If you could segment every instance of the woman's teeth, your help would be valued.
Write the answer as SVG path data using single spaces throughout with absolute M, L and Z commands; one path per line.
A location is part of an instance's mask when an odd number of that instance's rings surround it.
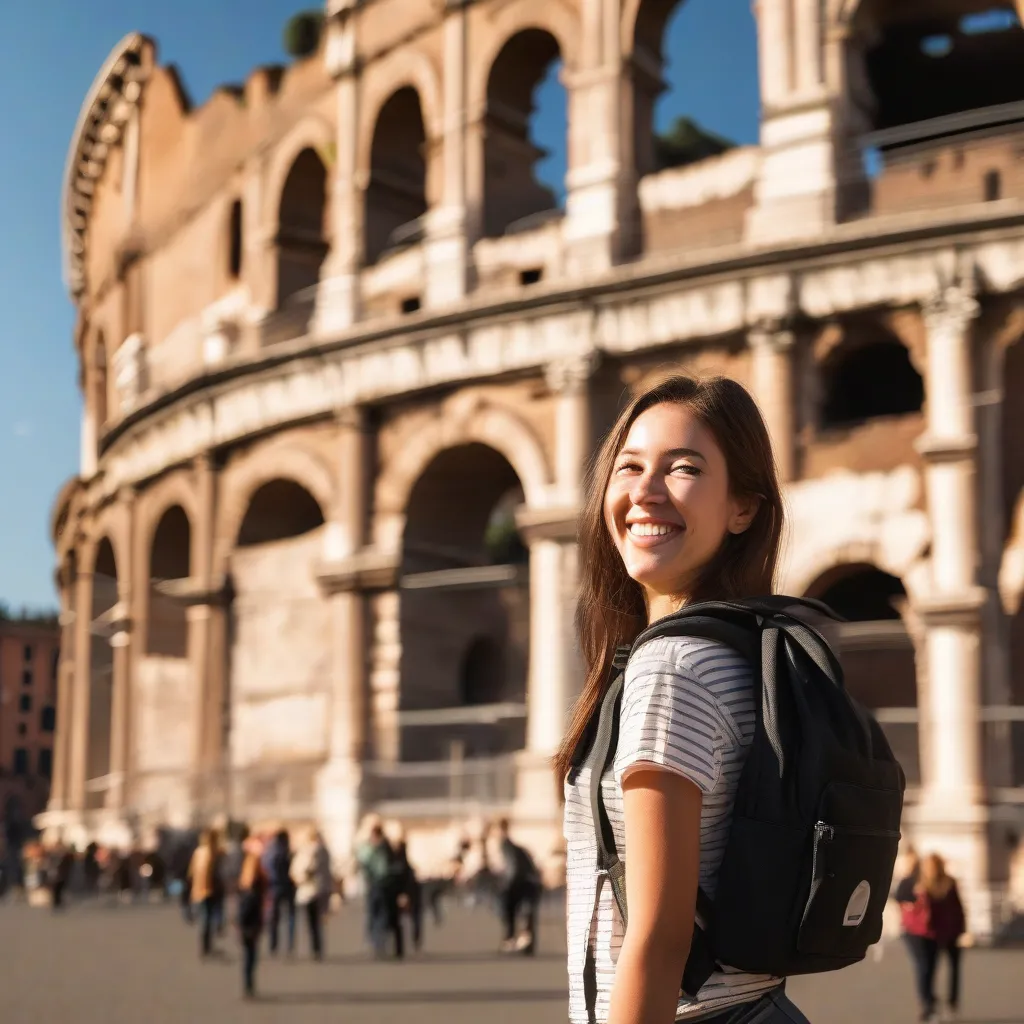
M 676 531 L 677 527 L 669 525 L 642 523 L 634 523 L 629 525 L 629 530 L 632 535 L 637 536 L 664 536 Z

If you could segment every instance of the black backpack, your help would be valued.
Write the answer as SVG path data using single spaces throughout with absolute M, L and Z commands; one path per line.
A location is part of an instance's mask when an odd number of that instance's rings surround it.
M 720 867 L 715 901 L 698 890 L 697 919 L 681 990 L 693 998 L 719 965 L 779 977 L 835 970 L 860 961 L 879 938 L 899 843 L 905 776 L 876 720 L 845 691 L 841 666 L 823 636 L 792 613 L 802 608 L 837 619 L 829 609 L 817 602 L 775 597 L 754 601 L 696 603 L 653 624 L 628 648 L 620 648 L 590 747 L 591 801 L 598 844 L 599 868 L 608 874 L 623 923 L 628 923 L 624 865 L 619 859 L 599 782 L 614 761 L 625 666 L 629 655 L 650 639 L 687 635 L 721 642 L 741 653 L 753 667 L 757 713 L 755 730 L 738 786 L 730 833 Z

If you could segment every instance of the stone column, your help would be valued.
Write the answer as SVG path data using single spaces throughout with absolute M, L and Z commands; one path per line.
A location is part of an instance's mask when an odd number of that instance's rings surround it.
M 70 742 L 73 729 L 72 706 L 74 695 L 76 612 L 77 579 L 73 576 L 65 576 L 61 581 L 61 612 L 59 621 L 61 629 L 60 651 L 55 712 L 56 726 L 54 736 L 53 774 L 47 811 L 63 812 L 69 807 Z
M 231 813 L 230 756 L 227 733 L 230 710 L 226 704 L 229 694 L 228 675 L 226 581 L 215 561 L 215 529 L 217 509 L 217 465 L 211 453 L 203 453 L 195 459 L 193 467 L 197 498 L 196 521 L 193 526 L 189 589 L 183 597 L 187 604 L 188 634 L 188 655 L 196 698 L 194 710 L 191 800 L 194 815 L 206 824 L 215 816 Z
M 79 572 L 74 587 L 75 619 L 73 625 L 76 656 L 73 668 L 70 723 L 71 732 L 68 741 L 68 773 L 67 808 L 80 816 L 86 808 L 86 792 L 90 699 L 90 665 L 92 636 L 90 626 L 93 589 L 93 573 Z
M 362 811 L 362 767 L 366 744 L 368 643 L 367 639 L 365 597 L 360 584 L 359 561 L 365 543 L 369 476 L 369 439 L 363 410 L 346 408 L 339 417 L 336 455 L 338 498 L 327 536 L 325 559 L 318 572 L 319 582 L 331 605 L 333 640 L 328 759 L 317 778 L 318 819 L 330 849 L 340 858 L 349 855 Z
M 110 614 L 111 619 L 109 644 L 112 650 L 112 694 L 110 736 L 110 768 L 111 784 L 106 796 L 105 806 L 110 811 L 114 811 L 122 822 L 128 809 L 132 705 L 132 601 L 136 554 L 134 540 L 135 514 L 135 491 L 131 488 L 125 488 L 117 495 L 126 542 L 123 546 L 126 562 L 118 567 L 118 603 Z
M 426 255 L 427 263 L 426 303 L 429 308 L 454 304 L 464 297 L 470 284 L 470 261 L 467 214 L 466 146 L 467 98 L 466 92 L 467 20 L 464 5 L 450 5 L 445 17 L 443 43 L 444 48 L 443 75 L 444 101 L 442 151 L 443 178 L 440 204 L 428 214 Z
M 327 336 L 349 329 L 359 319 L 359 274 L 363 256 L 363 199 L 357 178 L 358 128 L 358 71 L 355 26 L 351 5 L 344 4 L 328 24 L 326 59 L 328 69 L 336 81 L 337 134 L 336 159 L 331 186 L 331 250 L 322 269 L 314 325 L 315 335 Z
M 755 204 L 748 215 L 747 234 L 749 239 L 762 244 L 802 238 L 816 238 L 837 220 L 837 101 L 824 86 L 822 38 L 819 5 L 811 0 L 760 0 L 756 6 L 760 49 L 760 72 L 762 105 L 761 142 L 764 155 L 755 191 Z
M 564 736 L 569 710 L 579 689 L 582 671 L 573 624 L 577 586 L 576 519 L 581 499 L 583 468 L 590 452 L 592 436 L 587 385 L 597 361 L 593 353 L 586 353 L 549 365 L 546 375 L 548 386 L 555 394 L 555 483 L 549 508 L 522 508 L 516 517 L 520 533 L 530 552 L 530 636 L 528 682 L 527 748 L 521 757 L 517 779 L 516 818 L 537 825 L 558 821 L 561 792 L 552 774 L 550 761 Z
M 795 337 L 793 332 L 776 323 L 763 323 L 752 329 L 749 336 L 752 353 L 752 388 L 763 415 L 771 437 L 780 480 L 784 484 L 796 479 L 796 405 L 793 381 L 794 377 L 793 356 Z
M 928 693 L 921 698 L 922 751 L 929 752 L 922 764 L 922 798 L 916 813 L 918 844 L 942 851 L 961 880 L 971 929 L 980 936 L 991 935 L 994 925 L 981 745 L 982 644 L 981 611 L 987 595 L 976 583 L 979 560 L 976 491 L 977 438 L 975 434 L 971 361 L 971 324 L 978 312 L 977 302 L 965 288 L 950 286 L 923 308 L 928 337 L 926 388 L 927 433 L 917 442 L 926 464 L 925 476 L 928 510 L 932 531 L 931 586 L 929 595 L 915 607 L 926 629 Z

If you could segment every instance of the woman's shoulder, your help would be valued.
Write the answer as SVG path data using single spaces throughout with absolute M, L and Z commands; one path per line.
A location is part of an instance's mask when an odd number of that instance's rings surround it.
M 668 636 L 653 638 L 637 648 L 630 659 L 626 674 L 628 682 L 630 677 L 655 671 L 661 671 L 703 683 L 713 683 L 725 676 L 732 677 L 739 676 L 750 678 L 751 672 L 749 662 L 737 651 L 725 644 L 704 638 L 685 636 Z

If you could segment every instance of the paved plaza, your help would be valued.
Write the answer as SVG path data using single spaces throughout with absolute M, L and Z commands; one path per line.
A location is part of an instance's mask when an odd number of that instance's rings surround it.
M 373 963 L 360 948 L 361 907 L 351 904 L 330 919 L 325 963 L 310 963 L 301 932 L 298 955 L 292 960 L 264 960 L 259 980 L 262 998 L 251 1005 L 240 1001 L 237 950 L 231 936 L 223 942 L 223 955 L 208 963 L 198 962 L 195 930 L 185 925 L 174 908 L 146 906 L 109 908 L 74 906 L 61 916 L 11 903 L 0 905 L 0 1023 L 7 1024 L 195 1024 L 199 1022 L 270 1024 L 316 1024 L 343 1020 L 347 1024 L 565 1024 L 565 965 L 561 915 L 557 904 L 545 909 L 539 955 L 532 960 L 497 957 L 498 923 L 486 909 L 454 909 L 441 929 L 428 924 L 425 950 L 402 963 Z M 836 975 L 792 981 L 790 991 L 814 1024 L 900 1024 L 916 1020 L 909 967 L 899 944 L 885 948 L 882 957 Z M 1024 951 L 972 951 L 966 955 L 963 1021 L 981 1024 L 1024 1024 Z

